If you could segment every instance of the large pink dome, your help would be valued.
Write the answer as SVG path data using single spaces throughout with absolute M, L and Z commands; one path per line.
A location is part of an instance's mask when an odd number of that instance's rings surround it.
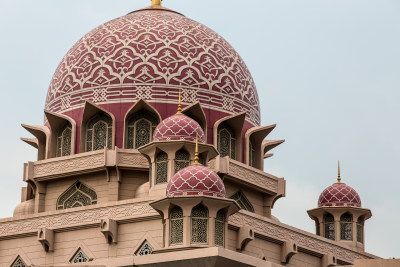
M 178 97 L 178 89 L 182 87 L 182 101 L 185 106 L 199 101 L 204 109 L 208 125 L 212 125 L 223 117 L 245 111 L 247 115 L 244 130 L 260 125 L 260 115 L 259 100 L 254 82 L 248 69 L 238 53 L 219 35 L 209 28 L 178 13 L 163 9 L 145 10 L 134 12 L 106 23 L 91 31 L 73 46 L 60 63 L 52 79 L 47 95 L 45 108 L 50 111 L 64 114 L 73 118 L 79 127 L 85 102 L 89 100 L 113 113 L 116 119 L 117 128 L 116 145 L 121 146 L 123 133 L 119 133 L 123 126 L 125 113 L 138 99 L 143 99 L 155 107 L 164 119 L 174 113 Z M 213 137 L 210 131 L 208 142 Z
M 226 193 L 224 184 L 221 178 L 214 172 L 206 167 L 202 165 L 191 165 L 179 171 L 172 177 L 167 186 L 166 193 L 168 197 L 179 196 L 209 196 L 225 198 Z
M 361 207 L 361 200 L 357 192 L 353 188 L 349 186 L 344 183 L 335 183 L 324 190 L 321 194 L 318 201 L 318 207 L 325 207 L 344 206 L 357 207 Z
M 205 135 L 203 130 L 199 124 L 193 119 L 185 115 L 181 114 L 176 114 L 162 121 L 156 128 L 153 137 L 153 141 L 192 141 L 192 142 L 196 141 L 196 137 L 198 138 L 198 142 L 205 143 Z

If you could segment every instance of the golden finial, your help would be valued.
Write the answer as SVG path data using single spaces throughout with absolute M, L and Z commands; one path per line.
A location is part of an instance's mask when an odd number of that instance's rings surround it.
M 338 178 L 337 179 L 338 183 L 341 183 L 340 168 L 340 163 L 338 160 Z
M 181 102 L 181 89 L 179 89 L 179 96 L 178 105 L 178 109 L 176 114 L 178 115 L 182 115 Z
M 198 145 L 198 136 L 196 133 L 196 142 L 195 151 L 194 164 L 192 165 L 200 165 L 199 160 Z
M 161 6 L 162 0 L 152 0 L 152 6 Z

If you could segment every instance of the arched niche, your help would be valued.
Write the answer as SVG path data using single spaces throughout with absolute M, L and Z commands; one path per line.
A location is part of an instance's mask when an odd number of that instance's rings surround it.
M 245 120 L 246 112 L 242 112 L 234 115 L 223 118 L 217 121 L 214 125 L 214 134 L 213 132 L 214 139 L 213 143 L 219 152 L 221 151 L 222 147 L 219 143 L 220 139 L 222 139 L 221 133 L 228 135 L 232 131 L 234 135 L 234 145 L 232 145 L 232 138 L 231 141 L 231 149 L 235 149 L 234 157 L 233 159 L 238 161 L 242 161 L 242 135 L 243 125 Z
M 83 114 L 81 126 L 80 146 L 80 150 L 81 152 L 85 152 L 87 151 L 86 147 L 87 133 L 87 125 L 94 117 L 95 116 L 103 113 L 107 115 L 111 118 L 112 124 L 111 129 L 112 127 L 111 142 L 111 148 L 115 148 L 115 121 L 116 123 L 115 117 L 112 113 L 89 101 L 86 101 Z
M 73 155 L 75 154 L 76 134 L 76 122 L 71 118 L 65 115 L 55 113 L 45 110 L 45 115 L 47 119 L 50 126 L 51 132 L 50 145 L 49 158 L 53 158 L 58 156 Z M 62 132 L 66 130 L 69 126 L 71 128 L 70 141 L 69 139 L 70 145 L 70 150 L 68 154 L 67 151 L 62 151 L 60 154 L 60 146 L 63 147 L 61 143 L 65 141 L 65 139 Z
M 207 138 L 207 120 L 204 111 L 201 106 L 200 102 L 197 102 L 193 104 L 184 108 L 182 111 L 182 113 L 191 118 L 195 120 L 200 125 L 203 130 L 205 134 L 205 137 Z M 207 139 L 206 139 L 206 143 L 207 143 Z
M 140 114 L 140 118 L 137 119 L 139 120 L 143 119 L 146 121 L 151 124 L 152 131 L 151 134 L 150 142 L 151 142 L 153 133 L 153 129 L 160 123 L 162 119 L 160 115 L 157 110 L 152 107 L 149 103 L 142 99 L 141 99 L 133 105 L 132 106 L 125 115 L 124 122 L 123 148 L 128 148 L 129 135 L 129 126 L 132 121 L 134 118 L 135 114 Z M 134 145 L 133 148 L 139 148 Z M 148 118 L 145 117 L 150 117 Z

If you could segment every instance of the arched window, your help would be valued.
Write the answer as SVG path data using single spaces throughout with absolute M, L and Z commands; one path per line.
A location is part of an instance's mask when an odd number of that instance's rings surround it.
M 236 201 L 242 210 L 243 209 L 252 212 L 254 212 L 254 209 L 252 205 L 248 199 L 247 198 L 242 191 L 238 191 L 233 195 L 229 198 L 236 200 Z
M 231 127 L 227 124 L 225 123 L 221 123 L 218 128 L 218 134 L 217 147 L 221 157 L 223 157 L 228 156 L 235 160 L 236 152 L 235 154 L 236 148 L 236 143 L 235 134 Z
M 182 148 L 183 149 L 178 150 L 175 155 L 175 173 L 184 168 L 189 166 L 190 164 L 190 155 L 186 150 Z
M 156 180 L 155 184 L 158 184 L 167 183 L 168 177 L 168 156 L 165 152 L 161 151 L 160 151 L 157 156 L 156 159 Z
M 253 167 L 255 167 L 255 148 L 253 143 L 250 139 L 249 146 L 249 165 Z
M 156 127 L 159 123 L 159 119 L 147 110 L 142 110 L 135 113 L 127 119 L 127 139 L 126 148 L 131 149 L 138 148 L 151 142 L 152 140 L 153 133 Z
M 208 242 L 208 209 L 201 204 L 199 204 L 192 209 L 191 216 L 191 243 L 200 244 L 207 244 Z
M 67 156 L 71 154 L 71 150 L 72 130 L 72 126 L 70 122 L 67 122 L 65 126 L 57 133 L 57 157 Z
M 176 206 L 170 211 L 170 243 L 171 245 L 175 245 L 182 244 L 183 242 L 183 211 L 180 207 Z
M 225 234 L 225 214 L 223 210 L 219 210 L 216 216 L 215 223 L 215 245 L 223 247 L 224 246 Z
M 19 255 L 12 264 L 11 267 L 27 267 L 26 263 L 23 260 Z
M 352 215 L 348 213 L 346 213 L 342 215 L 340 219 L 341 241 L 342 240 L 349 240 L 349 241 L 353 240 L 352 231 Z
M 363 243 L 363 220 L 360 216 L 360 218 L 358 218 L 357 223 L 357 242 Z
M 97 204 L 97 195 L 95 191 L 87 186 L 78 181 L 74 184 L 63 193 L 61 195 L 58 199 L 57 204 L 57 210 L 71 208 Z
M 86 137 L 86 152 L 100 150 L 105 148 L 112 149 L 112 119 L 107 113 L 101 112 L 91 118 L 87 124 Z
M 334 217 L 330 214 L 326 214 L 324 217 L 324 232 L 325 238 L 332 239 L 330 240 L 335 240 L 335 232 Z

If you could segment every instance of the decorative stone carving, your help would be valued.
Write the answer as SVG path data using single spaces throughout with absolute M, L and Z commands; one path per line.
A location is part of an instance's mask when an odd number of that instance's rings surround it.
M 101 231 L 109 244 L 116 243 L 117 243 L 118 231 L 118 226 L 116 221 L 111 219 L 102 219 L 100 225 Z
M 38 231 L 38 240 L 41 244 L 46 252 L 52 252 L 54 249 L 54 231 L 46 228 L 43 228 Z
M 118 155 L 118 160 L 117 164 L 119 165 L 133 167 L 149 168 L 149 164 L 147 159 L 143 155 L 136 153 L 137 154 L 130 153 L 126 153 L 120 152 Z
M 373 258 L 368 255 L 351 250 L 336 244 L 336 243 L 320 237 L 318 237 L 303 231 L 289 227 L 261 216 L 254 214 L 248 214 L 248 212 L 241 210 L 241 211 L 233 215 L 229 219 L 229 224 L 239 227 L 243 225 L 251 225 L 256 234 L 264 236 L 270 239 L 274 239 L 279 242 L 283 242 L 292 240 L 296 243 L 298 247 L 304 248 L 322 255 L 327 254 L 332 254 L 344 261 L 350 263 L 355 259 L 366 259 Z
M 297 244 L 291 240 L 288 240 L 283 243 L 281 247 L 281 261 L 283 264 L 287 264 L 294 255 L 297 254 L 298 250 Z
M 244 250 L 247 245 L 250 241 L 254 240 L 254 233 L 253 229 L 249 226 L 248 225 L 244 225 L 240 227 L 238 232 L 237 235 L 237 244 L 236 249 L 240 250 Z
M 336 263 L 336 257 L 331 254 L 326 254 L 324 255 L 323 256 L 321 260 L 321 267 L 330 267 L 338 265 Z

